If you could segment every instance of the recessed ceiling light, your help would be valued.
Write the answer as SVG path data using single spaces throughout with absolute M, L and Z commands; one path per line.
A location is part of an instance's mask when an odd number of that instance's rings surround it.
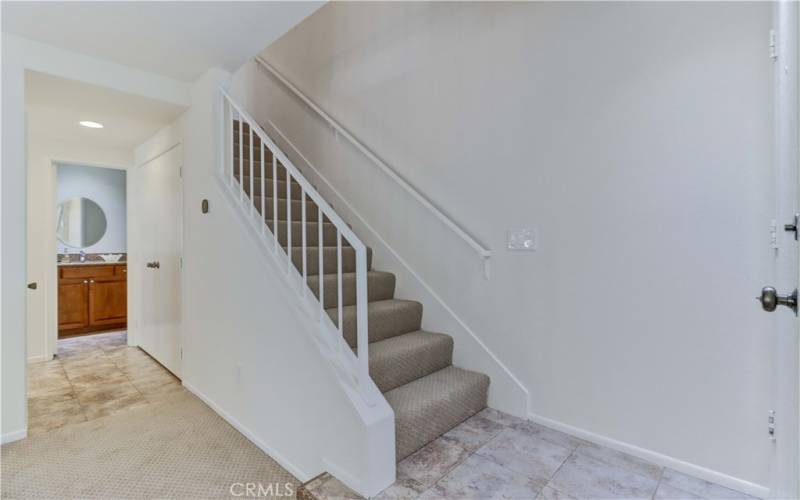
M 85 127 L 89 128 L 93 128 L 97 129 L 105 127 L 104 126 L 104 125 L 100 123 L 92 121 L 80 121 L 79 124 Z

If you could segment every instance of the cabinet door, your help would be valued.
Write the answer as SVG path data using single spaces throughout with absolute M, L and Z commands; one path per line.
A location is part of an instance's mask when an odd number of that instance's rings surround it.
M 59 330 L 63 330 L 83 328 L 89 325 L 88 294 L 89 287 L 88 280 L 60 280 L 58 287 L 58 310 Z
M 89 286 L 89 321 L 92 326 L 97 325 L 99 326 L 123 323 L 126 321 L 127 311 L 127 282 L 122 280 L 110 281 L 102 281 L 92 280 Z

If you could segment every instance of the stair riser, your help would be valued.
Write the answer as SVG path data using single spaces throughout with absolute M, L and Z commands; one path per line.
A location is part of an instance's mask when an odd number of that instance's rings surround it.
M 243 151 L 241 156 L 245 159 L 250 159 L 250 147 L 249 143 L 245 142 L 244 146 L 242 149 L 238 143 L 233 143 L 233 155 L 237 162 L 238 162 L 240 148 Z M 261 160 L 260 144 L 256 142 L 253 145 L 253 158 L 257 161 Z M 264 160 L 266 163 L 271 165 L 272 161 L 272 153 L 265 145 L 264 150 Z
M 369 273 L 367 278 L 367 301 L 385 300 L 393 298 L 395 289 L 395 276 L 388 273 Z M 323 291 L 324 303 L 323 308 L 329 308 L 338 307 L 337 302 L 338 282 L 335 274 L 323 276 Z M 356 305 L 356 278 L 354 274 L 342 276 L 342 284 L 343 306 Z M 309 287 L 315 296 L 319 299 L 319 276 L 310 276 L 308 280 Z
M 253 179 L 261 179 L 261 162 L 257 160 L 253 162 Z M 264 169 L 264 176 L 268 179 L 273 179 L 272 162 L 265 162 Z M 280 181 L 286 181 L 286 170 L 280 163 L 277 168 L 277 179 Z M 250 174 L 250 162 L 246 158 L 242 163 L 242 170 L 247 178 Z M 234 159 L 233 167 L 234 177 L 238 179 L 239 177 L 239 159 Z
M 250 128 L 249 124 L 243 121 L 241 121 L 237 119 L 238 120 L 232 120 L 233 130 L 234 132 L 238 132 L 239 127 L 240 123 L 243 127 L 243 132 L 247 133 Z
M 323 223 L 323 246 L 336 246 L 337 229 L 332 223 Z M 306 222 L 306 229 L 307 247 L 319 246 L 318 222 Z M 302 242 L 302 224 L 299 222 L 291 222 L 292 232 L 292 243 L 295 247 Z M 287 223 L 284 221 L 278 221 L 278 240 L 280 245 L 285 249 L 287 245 Z M 272 230 L 273 223 L 270 219 L 266 224 Z M 347 244 L 343 239 L 343 245 Z
M 386 393 L 387 400 L 395 412 L 396 460 L 400 461 L 486 407 L 488 398 L 489 377 L 483 375 L 471 379 L 469 383 L 461 384 L 454 390 L 441 389 L 442 393 L 435 398 L 422 394 L 428 399 L 421 403 L 417 402 L 410 407 L 403 405 L 393 393 L 404 390 L 405 386 Z M 434 377 L 443 370 L 428 376 Z M 457 381 L 451 381 L 450 385 L 456 385 Z M 452 366 L 445 370 L 452 370 Z
M 301 195 L 302 191 L 300 184 L 293 180 L 291 184 L 291 197 L 294 199 L 299 199 Z M 277 181 L 278 199 L 286 199 L 286 181 L 284 180 Z M 253 177 L 253 190 L 254 196 L 262 196 L 261 178 L 257 178 Z M 270 178 L 265 178 L 264 190 L 268 196 L 273 196 L 274 185 L 273 184 L 271 176 Z M 250 180 L 249 176 L 244 176 L 244 190 L 246 194 L 250 195 Z M 236 178 L 238 180 L 238 174 Z
M 306 200 L 306 222 L 317 222 L 319 218 L 319 212 L 316 204 L 309 200 Z M 302 221 L 302 202 L 298 200 L 291 200 L 291 221 Z M 274 208 L 273 199 L 271 197 L 265 199 L 265 222 L 274 222 Z M 287 220 L 288 211 L 287 200 L 279 200 L 277 205 L 278 207 L 278 222 Z M 261 208 L 261 197 L 253 197 L 253 203 L 260 214 Z M 293 240 L 296 245 L 301 240 Z
M 250 141 L 247 129 L 243 132 L 242 143 L 246 146 L 244 147 L 249 147 Z M 253 136 L 253 143 L 254 147 L 261 145 L 261 141 L 257 134 L 254 131 Z M 237 146 L 240 144 L 238 131 L 233 134 L 233 145 Z M 268 150 L 267 146 L 264 148 Z
M 250 141 L 249 136 L 248 130 L 246 128 L 243 132 L 242 141 L 245 146 L 249 146 Z M 238 146 L 239 142 L 239 138 L 238 129 L 232 134 L 233 140 L 233 144 Z M 261 141 L 256 132 L 254 130 L 253 137 L 253 142 L 254 146 L 260 145 Z
M 376 314 L 370 309 L 368 319 L 369 326 L 368 341 L 371 343 L 421 329 L 422 307 L 420 303 L 414 303 L 411 307 L 389 314 Z M 356 317 L 355 308 L 344 310 L 343 321 L 344 338 L 351 347 L 356 347 Z M 338 310 L 330 309 L 328 313 L 334 323 L 338 326 Z
M 337 272 L 337 251 L 335 247 L 323 247 L 323 274 L 332 274 Z M 356 272 L 356 265 L 355 250 L 350 247 L 342 247 L 342 272 Z M 319 273 L 319 252 L 317 247 L 309 247 L 307 250 L 307 263 L 308 267 L 307 276 L 311 276 Z M 302 273 L 302 250 L 293 246 L 292 255 L 292 261 L 297 269 Z M 367 248 L 367 270 L 371 269 L 372 254 L 371 249 Z
M 406 336 L 427 336 L 426 341 L 405 350 L 394 351 L 391 356 L 378 357 L 374 351 L 375 344 L 371 344 L 369 360 L 371 377 L 381 391 L 386 392 L 445 368 L 451 365 L 454 345 L 452 338 L 446 335 L 415 332 Z M 401 339 L 399 337 L 390 341 Z

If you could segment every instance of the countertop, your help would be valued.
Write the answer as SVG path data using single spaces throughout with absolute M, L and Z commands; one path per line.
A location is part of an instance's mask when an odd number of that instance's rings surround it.
M 110 262 L 102 261 L 86 261 L 82 262 L 78 261 L 73 261 L 69 262 L 59 262 L 57 263 L 59 267 L 74 266 L 83 266 L 94 265 L 98 266 L 109 265 L 126 265 L 127 261 Z

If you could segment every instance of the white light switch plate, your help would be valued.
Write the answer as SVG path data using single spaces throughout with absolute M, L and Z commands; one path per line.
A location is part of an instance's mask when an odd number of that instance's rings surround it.
M 538 244 L 538 239 L 537 230 L 530 228 L 522 228 L 518 229 L 511 229 L 507 230 L 507 249 L 517 251 L 535 251 Z

